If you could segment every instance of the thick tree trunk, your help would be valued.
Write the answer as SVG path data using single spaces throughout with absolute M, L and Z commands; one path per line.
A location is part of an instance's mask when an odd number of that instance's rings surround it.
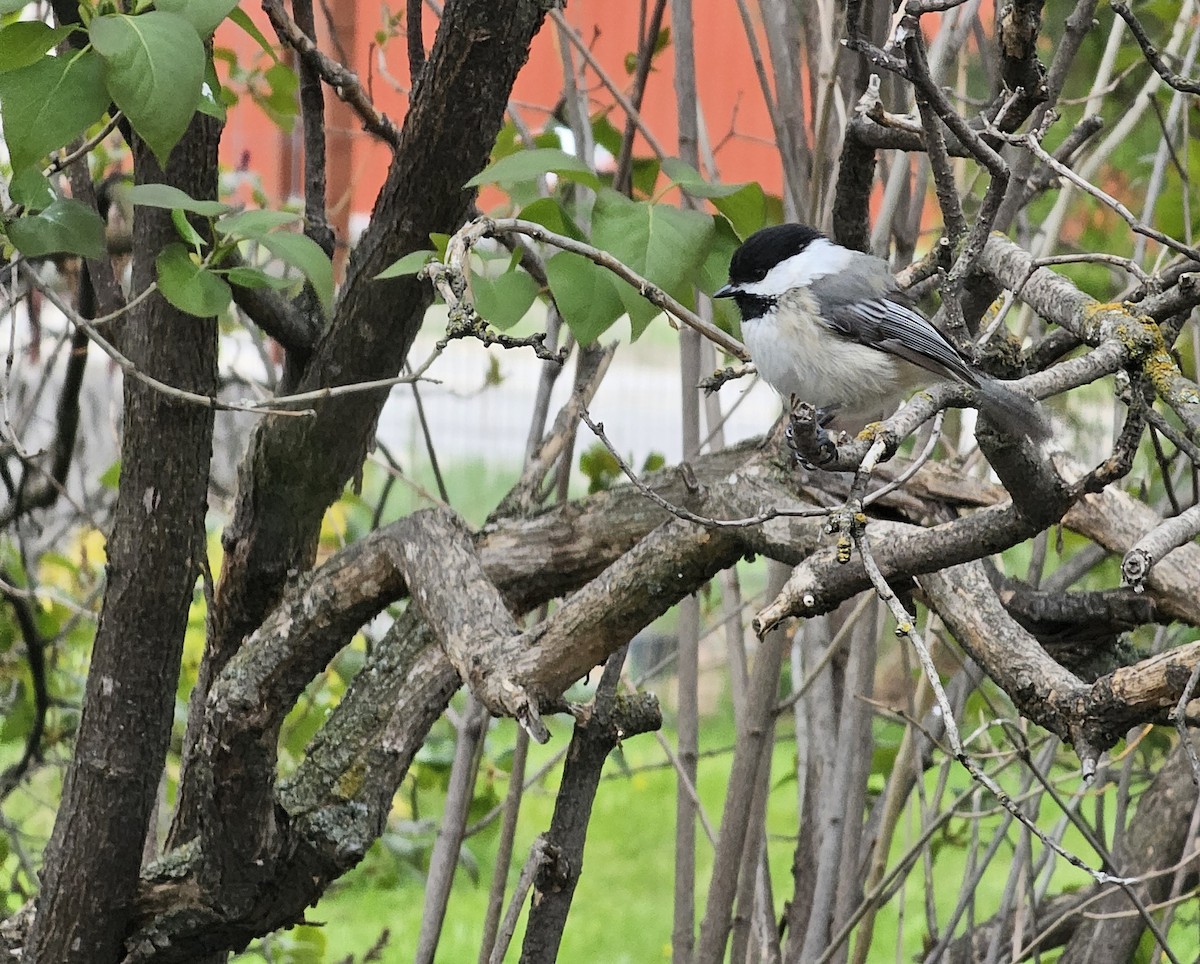
M 95 641 L 76 747 L 45 861 L 37 917 L 25 953 L 26 961 L 98 964 L 119 960 L 139 877 L 142 848 L 169 741 L 184 633 L 204 539 L 204 522 L 214 410 L 170 398 L 129 377 L 124 384 L 124 434 L 118 503 L 108 547 L 107 588 Z M 183 314 L 155 294 L 135 307 L 121 331 L 121 346 L 140 369 L 173 386 L 211 395 L 216 385 L 216 321 Z M 162 171 L 145 145 L 135 144 L 135 177 L 138 182 L 165 182 L 199 198 L 216 196 L 218 125 L 199 114 Z M 168 211 L 138 206 L 134 232 L 135 291 L 153 282 L 156 253 L 178 236 Z
M 500 4 L 478 0 L 451 0 L 445 6 L 437 39 L 414 90 L 397 151 L 373 212 L 371 226 L 354 251 L 335 315 L 315 348 L 296 388 L 300 391 L 396 376 L 420 327 L 431 296 L 429 285 L 410 277 L 375 281 L 374 276 L 401 255 L 428 246 L 430 231 L 452 231 L 465 219 L 474 192 L 461 186 L 484 166 L 502 123 L 509 92 L 543 18 L 546 5 L 529 0 Z M 190 839 L 196 831 L 198 787 L 190 777 L 191 759 L 202 720 L 205 696 L 217 674 L 278 601 L 289 574 L 310 568 L 323 515 L 361 466 L 388 392 L 354 393 L 319 405 L 315 419 L 267 418 L 257 426 L 241 470 L 234 517 L 223 538 L 226 556 L 213 617 L 213 629 L 191 703 L 179 810 L 170 837 L 174 845 Z

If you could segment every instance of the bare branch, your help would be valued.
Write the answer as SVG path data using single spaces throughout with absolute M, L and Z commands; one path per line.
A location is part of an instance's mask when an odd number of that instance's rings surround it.
M 1112 0 L 1109 5 L 1113 11 L 1125 21 L 1140 46 L 1147 61 L 1164 82 L 1174 89 L 1184 93 L 1200 94 L 1200 82 L 1183 77 L 1169 68 L 1158 50 L 1150 39 L 1145 29 L 1126 3 L 1116 0 Z
M 354 73 L 321 52 L 313 42 L 285 12 L 281 0 L 263 0 L 262 5 L 281 41 L 298 52 L 345 103 L 350 106 L 363 122 L 364 129 L 382 139 L 394 149 L 399 146 L 400 132 L 386 116 L 377 111 Z
M 448 245 L 446 266 L 432 262 L 422 270 L 432 279 L 452 310 L 462 304 L 463 280 L 466 258 L 472 246 L 481 238 L 506 233 L 523 234 L 566 251 L 581 255 L 612 272 L 636 288 L 643 297 L 695 330 L 730 354 L 743 361 L 750 361 L 745 348 L 735 339 L 719 328 L 701 318 L 664 291 L 632 270 L 608 253 L 591 245 L 550 231 L 540 224 L 513 218 L 496 219 L 483 217 L 470 222 L 458 231 Z
M 1193 506 L 1179 515 L 1164 521 L 1139 540 L 1126 554 L 1122 561 L 1122 574 L 1124 582 L 1136 589 L 1140 589 L 1149 571 L 1157 561 L 1171 551 L 1191 542 L 1200 532 L 1200 506 Z

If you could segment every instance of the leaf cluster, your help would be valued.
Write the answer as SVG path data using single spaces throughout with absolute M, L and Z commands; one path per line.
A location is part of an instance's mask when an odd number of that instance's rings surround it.
M 618 193 L 581 159 L 557 147 L 539 146 L 509 151 L 510 142 L 500 135 L 492 164 L 465 185 L 472 189 L 496 184 L 509 195 L 518 217 L 603 250 L 684 304 L 693 307 L 695 289 L 711 293 L 724 283 L 730 257 L 740 241 L 768 221 L 768 200 L 758 183 L 724 184 L 707 181 L 694 168 L 675 158 L 649 162 L 640 179 L 649 196 L 630 198 Z M 476 311 L 501 331 L 516 324 L 540 295 L 551 298 L 578 342 L 590 345 L 623 316 L 629 317 L 633 339 L 638 338 L 661 311 L 631 285 L 579 254 L 562 250 L 545 259 L 545 288 L 528 275 L 514 255 L 502 272 L 471 270 L 470 287 Z M 411 253 L 387 268 L 379 278 L 416 274 L 437 253 L 431 250 Z M 717 322 L 732 331 L 737 322 L 729 306 L 719 304 Z M 679 191 L 692 202 L 683 208 L 665 198 Z M 604 136 L 603 118 L 594 124 L 599 140 Z M 698 209 L 707 201 L 712 211 Z M 661 179 L 667 183 L 652 194 Z

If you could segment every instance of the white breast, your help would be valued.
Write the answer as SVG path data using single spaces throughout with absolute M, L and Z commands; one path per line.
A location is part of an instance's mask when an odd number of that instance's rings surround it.
M 875 412 L 903 390 L 901 366 L 895 356 L 841 338 L 815 320 L 815 302 L 807 288 L 793 288 L 774 307 L 760 318 L 743 322 L 743 334 L 746 346 L 760 374 L 787 401 L 791 396 L 820 408 L 837 408 L 846 413 Z

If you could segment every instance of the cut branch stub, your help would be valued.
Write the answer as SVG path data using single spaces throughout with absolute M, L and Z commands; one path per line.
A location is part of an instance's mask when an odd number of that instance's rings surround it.
M 535 700 L 507 669 L 512 665 L 513 639 L 522 634 L 500 593 L 484 571 L 471 535 L 459 517 L 446 509 L 431 509 L 413 515 L 405 540 L 394 552 L 394 561 L 405 577 L 414 604 L 431 628 L 451 663 L 475 696 L 494 714 L 515 717 L 539 743 L 549 739 Z

